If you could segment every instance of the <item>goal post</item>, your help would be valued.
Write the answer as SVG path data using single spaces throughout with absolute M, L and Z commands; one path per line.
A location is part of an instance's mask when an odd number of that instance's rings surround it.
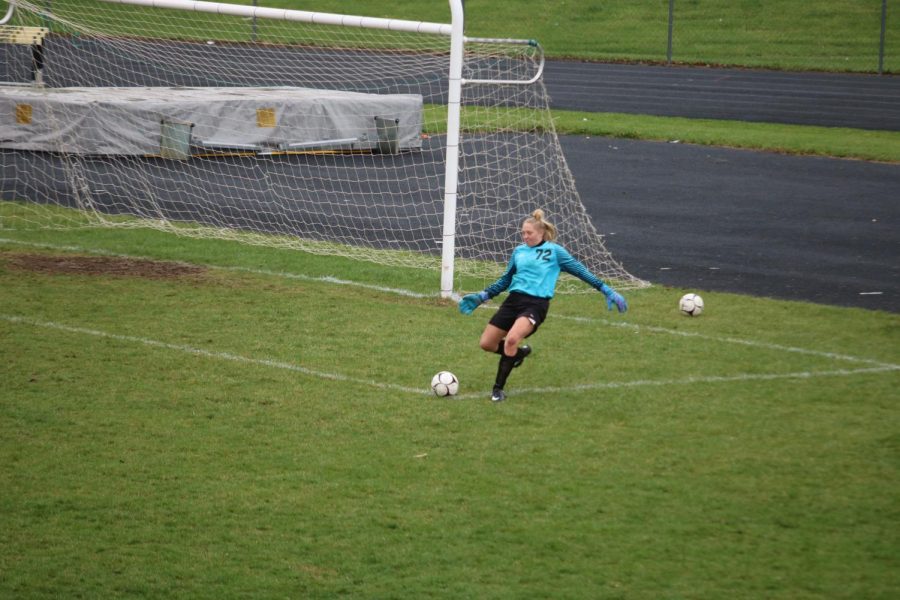
M 462 68 L 464 45 L 463 35 L 464 27 L 464 18 L 462 0 L 450 0 L 452 22 L 448 82 L 447 145 L 446 158 L 441 265 L 441 297 L 447 298 L 452 295 L 454 285 L 455 245 L 459 158 L 459 139 L 462 93 Z
M 593 271 L 621 288 L 645 286 L 613 259 L 580 200 L 556 135 L 542 78 L 543 52 L 534 40 L 465 37 L 462 0 L 450 0 L 451 24 L 445 24 L 187 0 L 16 0 L 6 17 L 14 26 L 45 26 L 42 82 L 27 81 L 28 58 L 0 41 L 0 152 L 0 201 L 0 228 L 46 225 L 57 227 L 90 225 L 155 227 L 183 235 L 224 238 L 397 265 L 440 269 L 440 295 L 448 298 L 464 288 L 461 277 L 491 278 L 503 269 L 524 216 L 541 207 L 560 228 L 562 242 Z

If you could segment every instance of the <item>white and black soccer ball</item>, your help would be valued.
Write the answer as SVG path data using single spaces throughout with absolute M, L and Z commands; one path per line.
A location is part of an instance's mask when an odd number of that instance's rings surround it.
M 681 297 L 679 301 L 679 309 L 682 314 L 688 316 L 698 316 L 704 311 L 704 301 L 700 295 L 693 293 L 688 293 Z
M 454 374 L 448 371 L 440 371 L 432 377 L 431 387 L 435 395 L 439 397 L 443 397 L 457 395 L 459 388 L 459 380 Z

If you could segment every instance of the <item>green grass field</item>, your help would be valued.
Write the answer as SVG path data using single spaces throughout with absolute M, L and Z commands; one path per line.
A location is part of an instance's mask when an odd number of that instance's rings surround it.
M 476 343 L 492 307 L 463 318 L 452 303 L 437 298 L 438 273 L 136 229 L 11 230 L 0 231 L 0 598 L 657 598 L 890 599 L 900 596 L 900 394 L 900 315 L 704 291 L 707 311 L 696 319 L 679 315 L 676 300 L 687 290 L 657 286 L 626 293 L 632 309 L 624 315 L 609 313 L 597 293 L 558 296 L 547 322 L 532 340 L 536 352 L 510 377 L 508 401 L 494 405 L 487 398 L 497 362 Z M 642 59 L 659 56 L 667 2 L 551 2 L 553 18 L 524 15 L 512 0 L 468 0 L 470 34 L 537 37 L 553 56 Z M 767 42 L 744 20 L 724 18 L 705 60 L 734 64 L 770 64 L 750 57 L 774 49 L 784 68 L 872 69 L 872 11 L 856 2 L 778 3 L 763 1 L 727 4 L 796 27 L 810 11 L 825 19 L 789 45 Z M 561 112 L 555 121 L 562 132 L 690 141 L 892 161 L 899 160 L 896 134 Z M 279 3 L 297 8 L 445 21 L 446 2 L 323 1 Z M 455 399 L 436 399 L 427 388 L 432 374 L 448 368 L 463 385 Z M 727 3 L 678 1 L 679 6 L 708 20 L 717 19 Z M 852 39 L 843 55 L 819 46 L 842 36 Z M 466 290 L 482 289 L 487 280 L 463 280 Z M 887 39 L 896 41 L 896 18 Z
M 899 591 L 897 494 L 900 463 L 896 392 L 900 379 L 900 318 L 893 314 L 704 292 L 708 310 L 698 318 L 681 317 L 675 304 L 683 291 L 659 286 L 630 293 L 627 315 L 609 314 L 596 293 L 555 298 L 549 320 L 533 339 L 535 354 L 510 378 L 508 402 L 493 406 L 487 398 L 496 362 L 476 346 L 490 310 L 466 318 L 434 295 L 436 274 L 217 241 L 193 240 L 145 230 L 87 230 L 0 232 L 0 338 L 3 357 L 0 432 L 1 596 L 13 598 L 89 597 L 494 598 L 894 598 Z M 442 368 L 454 371 L 463 382 L 459 397 L 441 400 L 429 394 L 429 377 Z

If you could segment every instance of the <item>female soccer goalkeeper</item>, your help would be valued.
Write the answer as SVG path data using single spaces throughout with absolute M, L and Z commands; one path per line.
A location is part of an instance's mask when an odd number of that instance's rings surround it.
M 486 326 L 480 338 L 480 346 L 483 350 L 501 355 L 491 398 L 495 403 L 505 399 L 504 387 L 512 369 L 518 367 L 532 351 L 528 345 L 519 346 L 520 342 L 534 333 L 545 319 L 560 271 L 572 274 L 604 294 L 610 311 L 615 305 L 621 314 L 627 310 L 627 300 L 592 273 L 563 247 L 553 242 L 557 235 L 557 227 L 545 220 L 543 210 L 538 209 L 524 220 L 521 233 L 524 243 L 514 249 L 506 271 L 500 278 L 481 292 L 464 296 L 458 305 L 461 313 L 469 315 L 481 304 L 508 289 L 510 293 Z

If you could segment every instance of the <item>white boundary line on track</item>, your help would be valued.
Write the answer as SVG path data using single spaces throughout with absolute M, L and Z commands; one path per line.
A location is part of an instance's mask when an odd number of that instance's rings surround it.
M 710 376 L 660 380 L 638 380 L 627 382 L 609 382 L 571 386 L 563 388 L 520 388 L 516 393 L 553 393 L 650 386 L 683 385 L 703 383 L 719 383 L 743 381 L 765 381 L 783 379 L 804 379 L 888 372 L 900 369 L 899 365 L 846 355 L 736 338 L 719 337 L 658 327 L 611 321 L 607 319 L 556 315 L 555 318 L 629 328 L 637 332 L 644 331 L 697 338 L 715 342 L 745 345 L 775 351 L 788 352 L 871 365 L 865 368 L 824 371 L 808 371 L 772 374 L 751 374 L 731 376 Z M 159 347 L 205 357 L 288 370 L 319 378 L 365 385 L 383 389 L 428 396 L 427 390 L 351 377 L 341 374 L 318 371 L 290 363 L 268 359 L 259 359 L 228 353 L 211 351 L 134 336 L 127 336 L 51 322 L 45 322 L 13 315 L 0 315 L 0 319 L 13 323 L 23 324 Z M 360 287 L 410 297 L 426 298 L 437 297 L 437 294 L 423 294 L 401 289 L 378 286 L 324 276 L 320 277 L 239 267 L 223 267 L 212 265 L 202 265 L 210 268 Z M 158 259 L 124 254 L 98 249 L 29 242 L 0 238 L 0 243 L 4 243 L 133 259 L 154 260 Z M 460 400 L 482 396 L 471 393 L 457 396 Z

